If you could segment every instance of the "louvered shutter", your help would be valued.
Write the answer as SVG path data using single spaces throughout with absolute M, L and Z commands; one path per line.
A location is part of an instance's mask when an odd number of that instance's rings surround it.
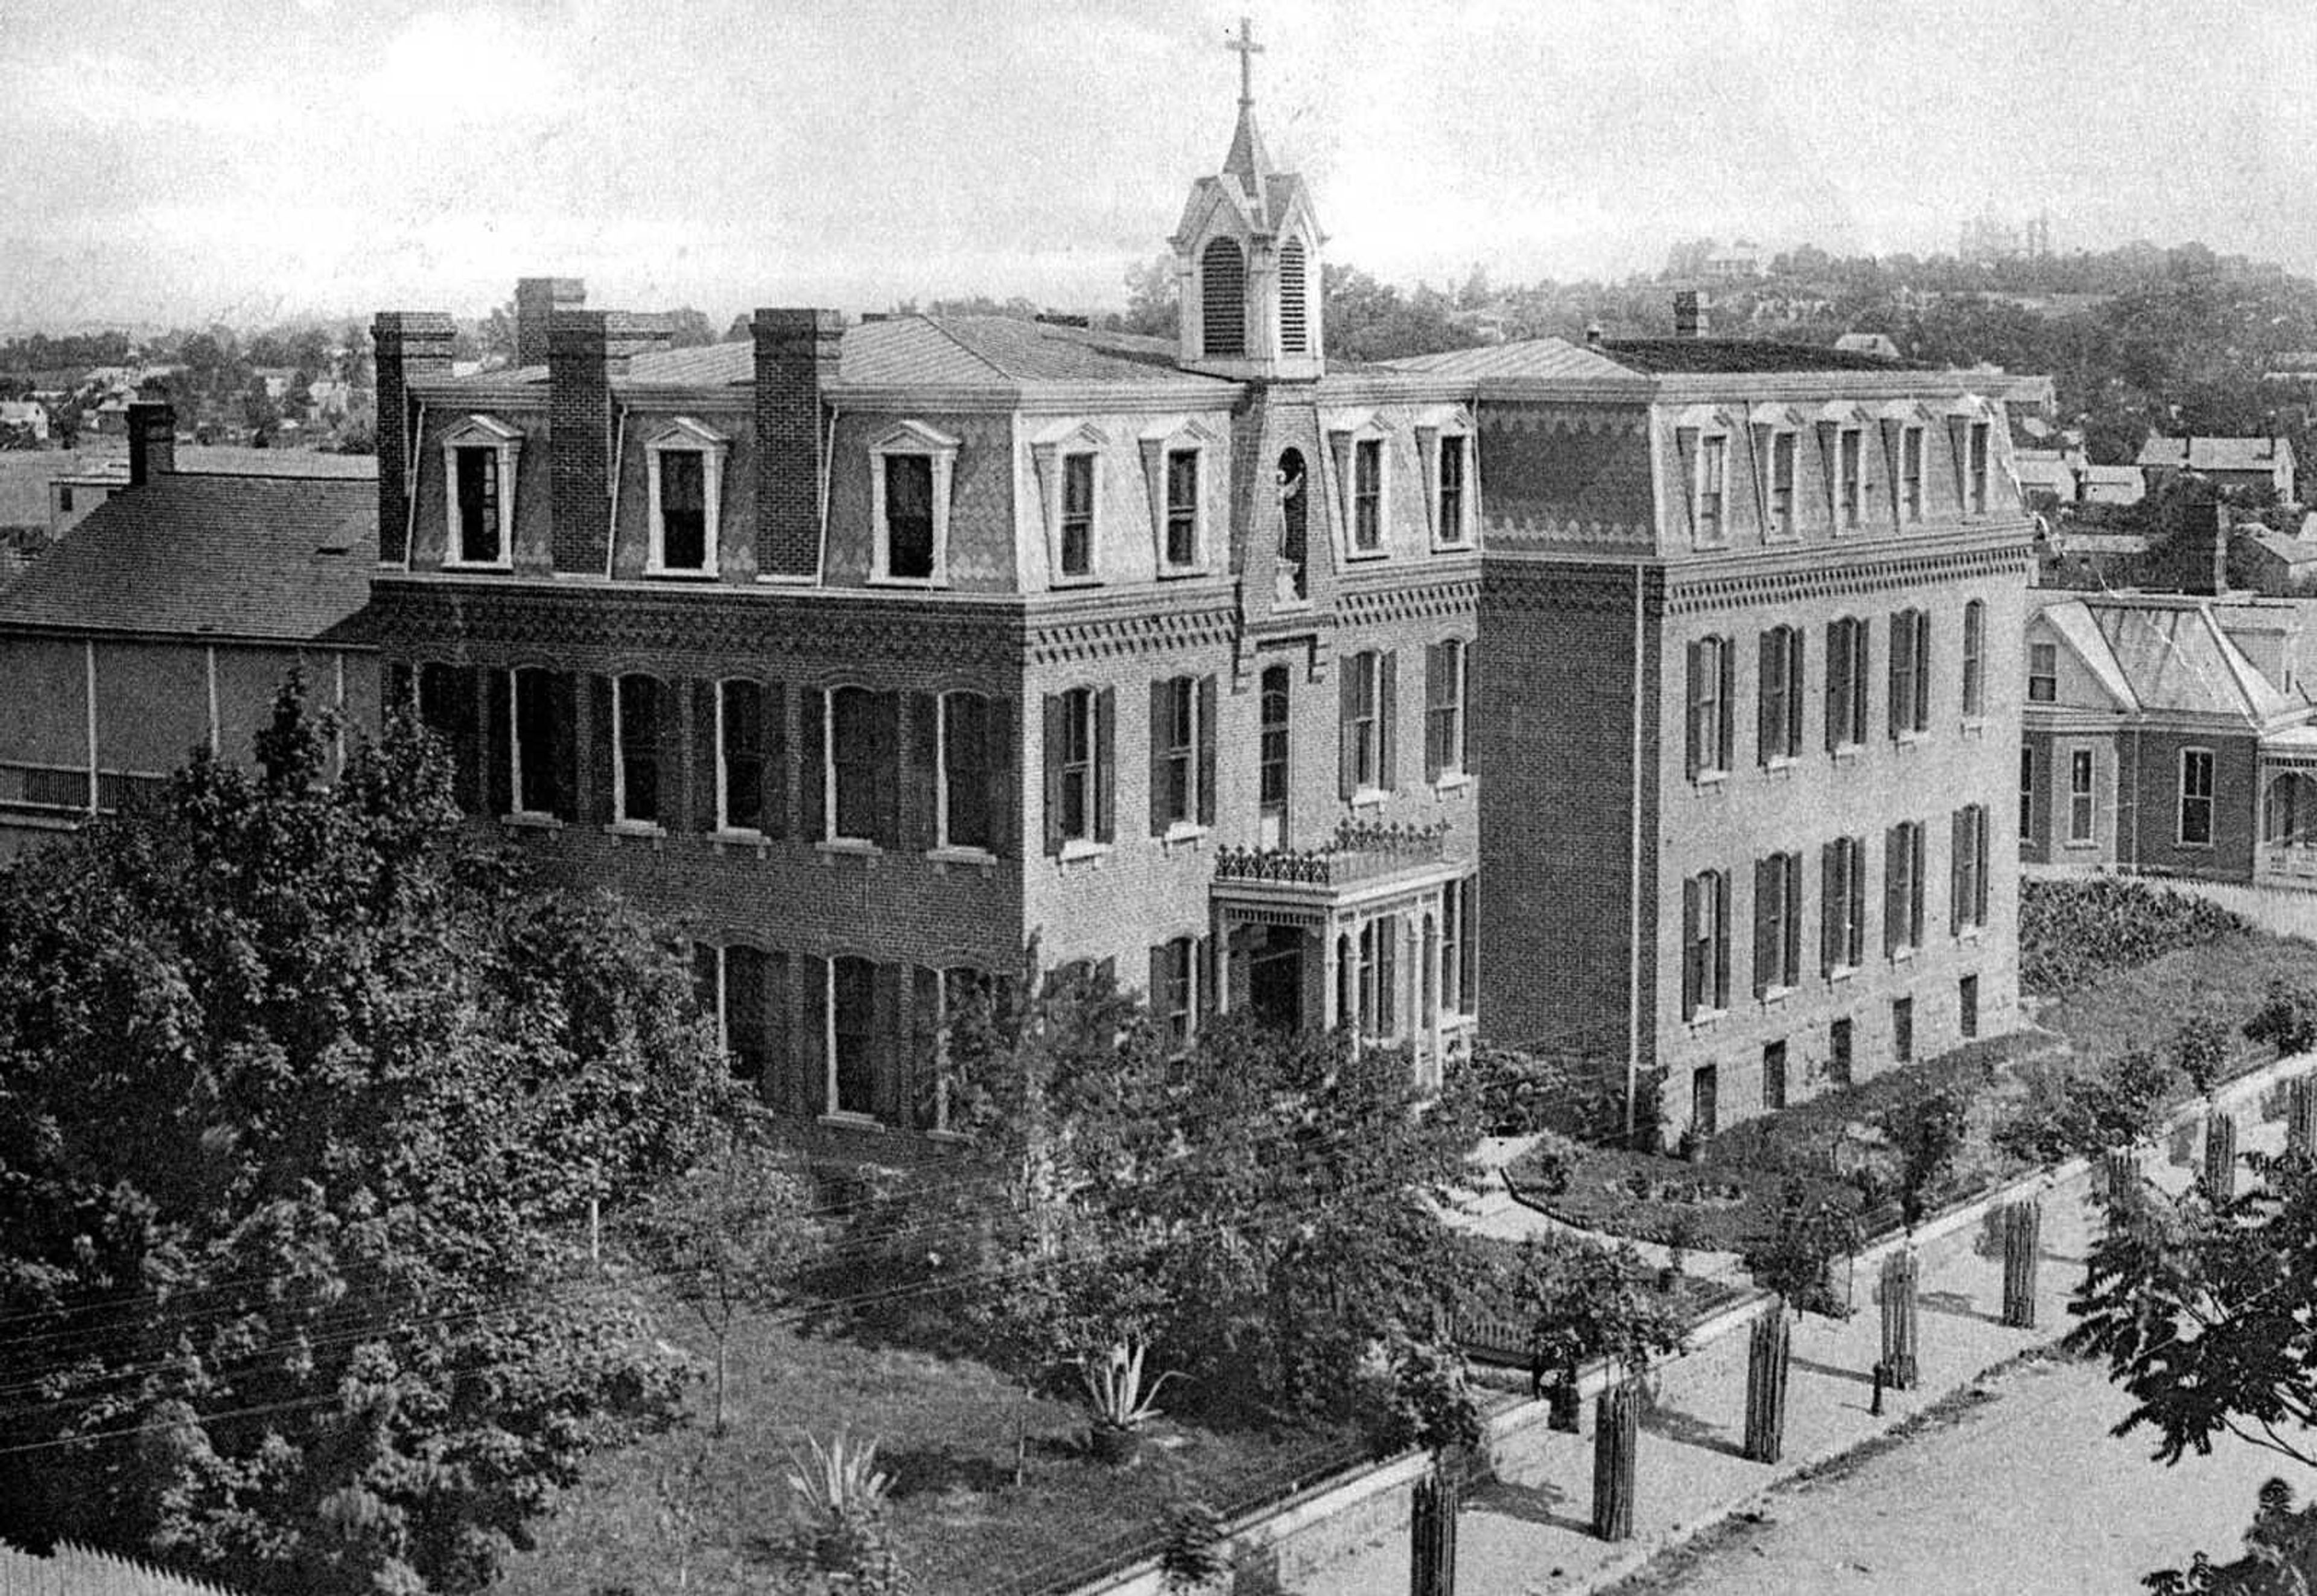
M 1803 746 L 1805 664 L 1805 640 L 1803 631 L 1798 625 L 1787 632 L 1786 712 L 1787 719 L 1783 747 L 1790 755 L 1799 757 Z
M 1973 925 L 1984 927 L 1987 919 L 1991 857 L 1990 851 L 1990 826 L 1988 807 L 1982 805 L 1973 807 L 1976 869 L 1974 882 Z
M 1973 838 L 1968 810 L 1957 810 L 1951 816 L 1950 903 L 1950 935 L 1959 935 L 1964 923 L 1970 889 L 1967 867 L 1967 849 Z
M 1864 930 L 1864 910 L 1865 896 L 1866 856 L 1864 851 L 1864 836 L 1848 839 L 1847 881 L 1849 896 L 1848 931 L 1845 961 L 1855 965 L 1863 962 L 1865 944 Z
M 806 955 L 796 959 L 798 993 L 794 1009 L 797 1018 L 797 1044 L 790 1052 L 794 1062 L 792 1096 L 800 1113 L 812 1115 L 828 1112 L 833 1107 L 828 1088 L 828 961 L 823 956 Z
M 1694 781 L 1700 772 L 1702 758 L 1701 740 L 1703 698 L 1702 644 L 1693 641 L 1686 646 L 1686 659 L 1685 768 L 1686 777 Z
M 1105 687 L 1096 695 L 1095 739 L 1096 840 L 1106 844 L 1114 840 L 1116 832 L 1115 819 L 1115 688 Z
M 1203 1018 L 1215 1013 L 1217 991 L 1220 986 L 1216 940 L 1211 936 L 1201 936 L 1196 939 L 1194 953 L 1196 988 L 1195 1001 L 1197 1013 Z
M 763 764 L 761 813 L 753 820 L 766 836 L 779 839 L 788 834 L 790 767 L 788 727 L 788 688 L 783 682 L 767 682 L 761 685 L 760 697 L 762 722 L 761 743 Z
M 1775 964 L 1779 955 L 1773 934 L 1774 930 L 1770 911 L 1775 895 L 1783 891 L 1774 878 L 1772 859 L 1757 859 L 1754 866 L 1753 988 L 1756 998 L 1763 997 L 1774 983 Z
M 568 823 L 577 823 L 580 816 L 577 802 L 579 785 L 578 752 L 577 744 L 577 679 L 574 673 L 559 671 L 550 674 L 549 694 L 550 713 L 549 740 L 555 789 L 551 814 Z
M 1339 797 L 1348 803 L 1358 792 L 1357 749 L 1355 729 L 1357 714 L 1359 679 L 1361 676 L 1360 657 L 1356 654 L 1344 660 L 1339 683 Z
M 1699 928 L 1699 901 L 1702 878 L 1692 877 L 1683 883 L 1683 925 L 1680 960 L 1682 978 L 1682 1015 L 1685 1021 L 1694 1018 L 1700 1005 L 1700 964 L 1696 955 Z
M 1469 775 L 1473 773 L 1472 726 L 1480 681 L 1475 667 L 1476 643 L 1467 641 L 1459 650 L 1463 677 L 1458 688 L 1457 744 L 1454 755 L 1459 770 Z
M 941 1098 L 940 1073 L 942 1066 L 940 971 L 927 966 L 912 966 L 909 974 L 908 1044 L 906 1054 L 908 1124 L 910 1128 L 923 1130 L 941 1128 L 937 1110 Z
M 1779 742 L 1784 728 L 1784 707 L 1774 701 L 1768 690 L 1774 673 L 1784 662 L 1776 658 L 1781 640 L 1775 629 L 1762 632 L 1758 638 L 1757 695 L 1758 703 L 1757 749 L 1758 764 L 1767 766 L 1776 753 L 1780 752 Z
M 1912 659 L 1904 613 L 1894 613 L 1889 620 L 1890 663 L 1886 675 L 1887 689 L 1887 736 L 1893 740 L 1898 739 L 1907 725 L 1911 709 L 1911 700 L 1897 668 L 1901 658 Z
M 1925 894 L 1925 827 L 1918 822 L 1906 827 L 1910 853 L 1910 895 L 1908 916 L 1910 946 L 1919 947 L 1922 945 Z
M 1798 851 L 1785 856 L 1783 883 L 1785 900 L 1785 938 L 1782 958 L 1785 984 L 1792 988 L 1800 986 L 1800 952 L 1802 945 L 1803 855 Z
M 513 758 L 513 676 L 509 670 L 495 668 L 488 670 L 484 686 L 487 698 L 487 733 L 484 743 L 488 778 L 484 789 L 490 814 L 504 815 L 514 811 Z
M 939 777 L 938 740 L 940 737 L 941 698 L 934 693 L 912 692 L 906 695 L 905 709 L 907 722 L 903 734 L 906 750 L 903 806 L 906 846 L 919 852 L 939 845 L 937 781 Z
M 1839 961 L 1839 928 L 1842 884 L 1838 871 L 1839 842 L 1831 842 L 1821 846 L 1821 928 L 1820 949 L 1822 976 L 1829 976 Z
M 1196 762 L 1197 796 L 1195 820 L 1202 826 L 1212 826 L 1216 820 L 1217 738 L 1218 690 L 1216 677 L 1212 674 L 1200 677 L 1197 689 Z
M 1163 1028 L 1166 1019 L 1167 947 L 1163 943 L 1149 949 L 1149 980 L 1145 993 L 1145 1005 L 1153 1018 Z
M 872 968 L 872 1066 L 874 1072 L 873 1098 L 877 1117 L 887 1125 L 899 1126 L 908 1124 L 909 1101 L 901 984 L 907 966 L 880 963 Z
M 1886 829 L 1884 856 L 1884 893 L 1883 912 L 1886 955 L 1894 955 L 1903 937 L 1905 904 L 1901 894 L 1904 863 L 1902 852 L 1904 838 L 1901 828 L 1894 826 Z
M 1397 679 L 1397 650 L 1384 650 L 1379 655 L 1378 674 L 1379 745 L 1378 787 L 1387 793 L 1398 790 L 1399 692 Z
M 1929 698 L 1931 686 L 1930 615 L 1928 610 L 1916 612 L 1914 625 L 1915 664 L 1912 728 L 1919 731 L 1928 730 L 1929 722 Z
M 985 702 L 985 768 L 988 789 L 990 850 L 998 856 L 1014 856 L 1019 847 L 1019 778 L 1014 726 L 1014 699 L 1002 695 L 992 695 Z
M 583 811 L 592 823 L 609 823 L 616 819 L 614 763 L 615 709 L 614 683 L 608 676 L 592 675 L 586 677 L 588 711 L 586 730 L 586 750 Z
M 760 1088 L 766 1100 L 780 1113 L 801 1116 L 812 1110 L 802 1092 L 795 1051 L 796 1025 L 793 1010 L 798 961 L 787 954 L 776 952 L 767 955 L 765 962 L 766 1008 L 765 1027 L 767 1069 Z
M 1731 902 L 1731 879 L 1728 872 L 1716 872 L 1713 876 L 1715 937 L 1713 946 L 1714 962 L 1713 1003 L 1717 1009 L 1727 1009 L 1730 991 Z
M 1728 770 L 1733 768 L 1734 734 L 1734 640 L 1723 640 L 1717 649 L 1719 675 L 1718 729 L 1718 769 Z
M 825 690 L 817 687 L 801 690 L 799 704 L 799 790 L 801 840 L 817 843 L 828 837 L 827 719 L 828 695 Z
M 1150 835 L 1165 837 L 1172 820 L 1167 811 L 1167 740 L 1170 735 L 1171 681 L 1162 679 L 1150 683 L 1148 732 L 1148 810 Z
M 666 759 L 675 752 L 675 727 L 688 697 L 691 708 L 690 741 L 691 804 L 695 829 L 704 832 L 719 829 L 722 817 L 720 811 L 720 743 L 719 734 L 719 685 L 714 679 L 693 680 L 688 695 L 678 690 L 663 696 L 668 710 L 660 731 L 662 758 Z M 675 810 L 666 810 L 673 830 Z
M 1067 743 L 1067 695 L 1050 693 L 1044 696 L 1042 715 L 1044 838 L 1044 852 L 1050 856 L 1060 855 L 1063 842 L 1062 768 Z
M 1843 730 L 1847 718 L 1843 700 L 1847 678 L 1849 649 L 1847 626 L 1837 621 L 1827 627 L 1827 671 L 1824 694 L 1825 746 L 1829 754 L 1840 746 Z
M 1436 783 L 1445 769 L 1445 752 L 1439 731 L 1439 713 L 1443 707 L 1446 671 L 1445 645 L 1436 643 L 1426 646 L 1424 735 L 1424 779 L 1427 784 Z

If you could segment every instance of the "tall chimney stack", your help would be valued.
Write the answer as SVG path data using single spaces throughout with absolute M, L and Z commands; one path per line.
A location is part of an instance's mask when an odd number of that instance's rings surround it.
M 128 406 L 127 423 L 130 454 L 130 486 L 141 488 L 153 477 L 171 474 L 174 470 L 175 413 L 172 406 L 163 401 L 136 400 Z
M 1707 325 L 1705 310 L 1701 294 L 1693 289 L 1676 291 L 1674 304 L 1675 336 L 1684 338 L 1697 338 L 1704 336 Z
M 631 313 L 585 309 L 556 309 L 550 319 L 549 359 L 550 444 L 552 568 L 559 573 L 603 575 L 608 568 L 611 542 L 611 486 L 614 471 L 612 382 L 625 373 L 633 356 L 666 345 L 668 331 Z
M 751 322 L 755 345 L 757 552 L 759 570 L 767 575 L 809 579 L 819 574 L 821 506 L 828 469 L 823 435 L 824 394 L 838 375 L 844 323 L 838 311 L 817 309 L 757 309 Z
M 577 278 L 528 277 L 518 279 L 515 287 L 515 367 L 522 368 L 546 365 L 550 359 L 550 328 L 555 310 L 582 308 L 586 300 L 583 280 Z
M 383 311 L 375 316 L 372 331 L 375 350 L 380 562 L 385 565 L 407 565 L 416 440 L 411 434 L 419 403 L 409 391 L 413 384 L 449 378 L 455 327 L 447 313 L 419 311 Z

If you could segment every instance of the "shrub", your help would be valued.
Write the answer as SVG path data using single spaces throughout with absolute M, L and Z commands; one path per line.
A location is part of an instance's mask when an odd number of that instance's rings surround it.
M 2248 1038 L 2273 1045 L 2279 1059 L 2309 1051 L 2317 1045 L 2317 988 L 2293 985 L 2280 977 L 2271 982 L 2264 1004 L 2244 1028 Z
M 2190 1016 L 2176 1031 L 2172 1048 L 2174 1063 L 2200 1096 L 2208 1095 L 2225 1071 L 2232 1051 L 2232 1028 L 2225 1021 L 2208 1014 Z
M 2022 982 L 2031 991 L 2050 995 L 2077 989 L 2108 973 L 2145 964 L 2168 953 L 2202 945 L 2252 928 L 2244 919 L 2194 895 L 2135 881 L 2100 877 L 2088 880 L 2023 882 L 2019 920 Z
M 1493 1135 L 1520 1135 L 1545 1130 L 1586 1138 L 1623 1133 L 1623 1094 L 1610 1087 L 1593 1061 L 1577 1057 L 1548 1055 L 1483 1041 L 1458 1069 L 1469 1078 L 1483 1133 Z

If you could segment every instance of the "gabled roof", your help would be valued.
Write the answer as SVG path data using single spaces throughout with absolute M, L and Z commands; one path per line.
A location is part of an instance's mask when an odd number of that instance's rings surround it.
M 2283 438 L 2196 435 L 2188 438 L 2152 437 L 2145 442 L 2135 462 L 2140 466 L 2182 468 L 2196 471 L 2269 471 L 2281 461 L 2292 460 L 2290 443 Z
M 0 597 L 0 629 L 18 626 L 285 641 L 316 641 L 344 623 L 367 604 L 377 555 L 377 494 L 371 483 L 359 480 L 169 474 L 112 498 L 95 510 Z
M 2257 731 L 2307 717 L 2307 707 L 2282 694 L 2228 636 L 2208 602 L 2195 597 L 2134 596 L 2064 601 L 2046 606 L 2041 614 L 2121 707 L 2128 711 L 2206 715 L 2238 722 Z
M 1469 379 L 1522 378 L 1586 380 L 1627 380 L 1637 374 L 1595 349 L 1578 345 L 1555 336 L 1504 343 L 1402 358 L 1385 363 L 1393 370 Z

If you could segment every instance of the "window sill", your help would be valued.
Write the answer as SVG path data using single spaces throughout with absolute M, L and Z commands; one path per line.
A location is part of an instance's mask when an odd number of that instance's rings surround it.
M 605 834 L 616 837 L 653 839 L 664 839 L 667 834 L 665 827 L 656 821 L 629 820 L 622 820 L 605 824 L 603 829 Z
M 1799 991 L 1799 987 L 1782 985 L 1768 988 L 1759 995 L 1758 1001 L 1766 1009 L 1784 1007 Z
M 1728 1016 L 1728 1011 L 1723 1009 L 1700 1009 L 1683 1022 L 1692 1035 L 1701 1034 L 1717 1027 Z
M 1365 548 L 1355 546 L 1346 551 L 1346 560 L 1353 562 L 1381 561 L 1389 558 L 1390 550 L 1382 546 Z
M 1910 749 L 1924 744 L 1929 740 L 1928 733 L 1922 730 L 1902 730 L 1892 738 L 1892 741 L 1901 749 Z
M 1964 945 L 1975 947 L 1982 941 L 1985 928 L 1983 925 L 1977 926 L 1966 925 L 1956 935 L 1957 941 Z
M 1432 784 L 1436 795 L 1444 798 L 1466 793 L 1473 785 L 1473 777 L 1469 771 L 1447 771 L 1439 776 Z
M 1201 578 L 1212 574 L 1210 567 L 1203 562 L 1195 564 L 1177 566 L 1160 564 L 1157 571 L 1158 578 L 1162 581 Z
M 982 847 L 941 846 L 926 850 L 926 857 L 939 868 L 956 866 L 978 867 L 986 874 L 996 865 L 996 855 L 989 850 Z
M 1829 972 L 1828 978 L 1830 983 L 1840 983 L 1847 982 L 1858 974 L 1860 967 L 1853 964 L 1837 965 Z
M 1478 551 L 1475 544 L 1469 538 L 1454 541 L 1435 539 L 1431 551 L 1438 554 L 1462 554 Z
M 1058 856 L 1059 860 L 1064 866 L 1107 857 L 1112 853 L 1114 845 L 1080 838 L 1065 840 Z
M 1781 781 L 1792 780 L 1797 761 L 1793 756 L 1775 756 L 1761 765 L 1762 775 L 1769 778 Z
M 816 850 L 826 857 L 856 857 L 872 863 L 882 856 L 885 849 L 872 841 L 858 838 L 830 838 L 814 844 Z
M 1920 951 L 1919 947 L 1910 945 L 1896 948 L 1889 955 L 1891 963 L 1894 965 L 1901 965 L 1911 963 L 1915 960 Z
M 1349 801 L 1353 809 L 1373 808 L 1382 806 L 1391 795 L 1389 790 L 1363 786 L 1356 791 Z
M 648 567 L 643 574 L 647 578 L 679 581 L 716 581 L 721 573 L 713 569 L 692 569 Z
M 506 560 L 492 561 L 476 561 L 456 560 L 446 558 L 442 563 L 442 569 L 452 571 L 470 572 L 507 572 L 512 570 L 512 561 Z
M 947 586 L 945 577 L 940 576 L 923 578 L 898 577 L 872 572 L 868 578 L 869 586 L 924 590 L 940 589 Z
M 1053 590 L 1078 590 L 1100 587 L 1105 585 L 1103 578 L 1094 573 L 1063 574 L 1054 576 L 1050 585 Z
M 719 845 L 756 847 L 761 848 L 769 845 L 771 838 L 760 830 L 749 828 L 720 828 L 711 833 L 711 840 Z
M 1726 786 L 1730 779 L 1730 772 L 1726 770 L 1701 770 L 1691 776 L 1690 780 L 1694 790 L 1701 794 L 1718 792 Z
M 2178 840 L 2174 845 L 2177 849 L 2200 853 L 2211 852 L 2216 849 L 2217 844 L 2211 841 L 2196 841 Z
M 1959 729 L 1962 735 L 1967 738 L 1980 739 L 1984 737 L 1987 724 L 1985 716 L 1966 716 L 1960 721 Z
M 2061 845 L 2063 849 L 2082 850 L 2097 850 L 2100 845 L 2097 838 L 2071 838 L 2063 841 Z
M 568 824 L 561 819 L 551 814 L 518 811 L 501 815 L 500 820 L 502 826 L 546 830 L 560 830 Z
M 1177 821 L 1171 824 L 1167 831 L 1158 838 L 1163 851 L 1171 852 L 1178 848 L 1194 847 L 1210 835 L 1211 828 L 1191 822 Z
M 1863 744 L 1852 742 L 1841 744 L 1831 750 L 1831 757 L 1838 765 L 1856 762 L 1862 757 Z
M 823 1113 L 817 1116 L 819 1123 L 828 1126 L 885 1133 L 890 1127 L 873 1116 L 841 1110 Z

